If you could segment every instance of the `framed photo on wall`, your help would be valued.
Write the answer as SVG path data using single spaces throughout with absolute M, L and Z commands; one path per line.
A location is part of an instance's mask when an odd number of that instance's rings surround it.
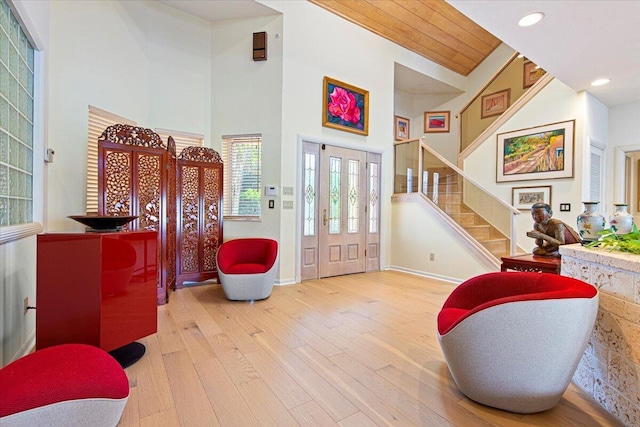
M 410 119 L 395 115 L 394 118 L 394 137 L 396 141 L 407 139 L 409 139 L 410 135 Z
M 323 126 L 363 135 L 368 135 L 368 124 L 369 92 L 359 88 L 325 76 L 323 80 L 323 90 L 322 123 Z
M 441 111 L 437 112 L 424 112 L 424 133 L 436 133 L 440 132 L 445 133 L 450 131 L 450 111 Z
M 536 64 L 526 59 L 523 66 L 523 88 L 527 88 L 530 87 L 544 75 L 547 72 L 539 67 L 538 69 Z
M 491 94 L 485 95 L 481 97 L 481 119 L 482 119 L 502 114 L 509 107 L 510 99 L 510 89 L 506 89 Z
M 497 135 L 497 182 L 521 181 L 546 179 L 567 178 L 573 177 L 574 135 L 575 119 L 564 122 L 556 123 L 504 133 Z
M 537 203 L 545 203 L 551 205 L 551 196 L 552 186 L 542 186 L 538 187 L 512 187 L 512 204 L 516 209 L 523 210 L 530 210 L 533 205 Z

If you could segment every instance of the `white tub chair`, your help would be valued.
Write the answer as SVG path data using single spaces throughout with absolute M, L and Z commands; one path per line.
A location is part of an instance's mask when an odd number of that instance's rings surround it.
M 543 411 L 555 406 L 568 386 L 586 347 L 595 322 L 598 306 L 598 290 L 591 285 L 575 279 L 547 273 L 504 272 L 486 274 L 472 278 L 457 287 L 448 298 L 438 316 L 438 336 L 441 348 L 454 380 L 464 395 L 481 404 L 517 413 L 531 413 Z

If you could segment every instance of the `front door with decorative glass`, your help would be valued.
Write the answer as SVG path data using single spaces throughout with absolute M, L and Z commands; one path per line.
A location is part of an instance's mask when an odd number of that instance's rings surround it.
M 301 266 L 301 276 L 302 280 L 362 272 L 379 269 L 379 235 L 378 231 L 379 211 L 379 155 L 357 150 L 306 142 L 303 151 L 304 184 L 303 189 L 303 228 Z M 374 158 L 374 162 L 368 161 L 368 156 Z

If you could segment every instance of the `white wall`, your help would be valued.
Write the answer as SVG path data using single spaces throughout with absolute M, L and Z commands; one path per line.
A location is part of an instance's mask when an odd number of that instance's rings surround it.
M 613 190 L 613 196 L 607 199 L 608 214 L 613 212 L 613 203 L 619 203 L 624 197 L 624 160 L 625 152 L 640 152 L 640 102 L 630 104 L 614 107 L 609 110 L 608 142 L 605 154 L 608 168 L 607 179 L 607 186 Z M 640 225 L 640 216 L 635 206 L 630 204 L 629 210 L 636 218 L 636 224 Z
M 426 142 L 428 146 L 432 148 L 452 163 L 457 165 L 457 157 L 459 150 L 459 124 L 456 116 L 460 111 L 480 90 L 491 78 L 499 68 L 503 66 L 513 54 L 515 52 L 507 45 L 501 44 L 475 69 L 468 76 L 464 87 L 465 93 L 454 98 L 431 109 L 431 111 L 450 111 L 450 133 L 430 133 L 426 134 Z M 421 135 L 424 128 L 424 115 L 419 115 L 416 123 L 421 130 Z M 418 105 L 418 107 L 426 108 L 428 106 Z
M 266 5 L 285 14 L 282 36 L 283 50 L 282 123 L 281 164 L 289 167 L 282 167 L 280 174 L 280 186 L 293 186 L 296 195 L 302 190 L 296 179 L 296 147 L 298 135 L 304 135 L 338 144 L 357 144 L 379 150 L 383 150 L 382 159 L 383 170 L 381 196 L 381 247 L 382 269 L 390 264 L 391 238 L 391 207 L 390 198 L 393 187 L 393 165 L 394 65 L 397 62 L 456 87 L 465 87 L 465 78 L 414 53 L 402 48 L 319 7 L 308 2 L 260 1 Z M 363 136 L 321 126 L 322 83 L 324 75 L 369 91 L 369 136 Z M 285 280 L 294 277 L 296 265 L 295 223 L 299 213 L 297 209 L 281 211 L 280 230 L 281 255 L 280 278 Z
M 267 17 L 244 20 L 236 20 L 217 23 L 212 26 L 211 40 L 212 46 L 212 73 L 211 77 L 212 99 L 212 137 L 211 146 L 220 152 L 222 135 L 262 134 L 262 186 L 271 185 L 280 186 L 282 138 L 282 31 L 283 19 L 281 15 Z M 280 231 L 281 196 L 276 198 L 275 209 L 268 209 L 268 198 L 262 197 L 262 220 L 258 222 L 235 221 L 225 220 L 223 226 L 224 240 L 242 237 L 260 236 L 280 240 Z M 253 32 L 267 31 L 267 61 L 252 61 Z M 281 231 L 288 234 L 295 231 L 287 227 Z
M 552 186 L 551 203 L 555 218 L 562 220 L 575 229 L 577 216 L 582 210 L 582 185 L 585 132 L 585 94 L 578 94 L 558 80 L 554 80 L 508 121 L 493 135 L 467 158 L 463 169 L 480 184 L 506 202 L 512 204 L 512 187 Z M 533 180 L 503 183 L 496 183 L 497 153 L 497 134 L 575 119 L 574 146 L 574 177 L 549 180 Z M 523 211 L 518 218 L 518 234 L 517 245 L 529 252 L 535 245 L 532 239 L 526 237 L 526 231 L 532 230 L 533 222 L 529 211 Z M 571 212 L 560 212 L 559 207 L 560 203 L 571 203 Z
M 445 226 L 435 213 L 421 203 L 416 201 L 395 202 L 392 206 L 392 226 L 393 232 L 392 239 L 391 266 L 401 270 L 430 276 L 459 283 L 466 279 L 495 269 L 482 258 L 477 256 L 477 251 L 471 250 L 458 234 L 451 232 L 450 228 Z M 430 254 L 434 254 L 434 260 L 430 261 Z
M 292 186 L 297 194 L 301 191 L 297 178 L 297 136 L 310 135 L 315 139 L 383 151 L 381 255 L 383 268 L 399 262 L 396 254 L 408 249 L 403 240 L 408 230 L 400 226 L 420 221 L 426 251 L 436 235 L 439 245 L 436 260 L 463 254 L 457 244 L 441 235 L 438 225 L 413 208 L 401 211 L 392 210 L 393 168 L 394 62 L 399 63 L 472 94 L 491 71 L 479 67 L 468 79 L 402 48 L 308 2 L 264 1 L 260 2 L 282 12 L 284 16 L 210 24 L 156 2 L 74 1 L 26 2 L 38 29 L 46 33 L 50 23 L 50 42 L 49 146 L 56 150 L 55 162 L 49 165 L 46 196 L 48 230 L 73 229 L 74 223 L 65 216 L 84 212 L 87 126 L 87 108 L 89 104 L 138 121 L 141 126 L 165 128 L 204 134 L 208 145 L 219 149 L 221 135 L 262 132 L 264 140 L 264 185 Z M 7 346 L 2 348 L 3 357 L 13 357 L 33 333 L 33 323 L 21 323 L 15 313 L 22 312 L 22 293 L 35 291 L 35 238 L 0 247 L 3 317 L 12 326 L 2 328 Z M 362 136 L 321 126 L 322 79 L 325 75 L 365 89 L 370 93 L 369 136 Z M 553 82 L 551 88 L 503 127 L 505 131 L 576 118 L 576 142 L 584 140 L 584 100 L 560 83 Z M 225 239 L 245 235 L 278 236 L 281 244 L 280 282 L 294 280 L 296 264 L 296 220 L 299 210 L 281 210 L 279 202 L 276 210 L 266 212 L 261 224 L 224 223 Z M 562 219 L 575 222 L 580 202 L 582 165 L 576 160 L 576 179 L 552 181 L 554 208 L 562 201 L 572 203 L 572 212 Z M 495 184 L 495 145 L 486 144 L 468 162 L 504 199 L 511 201 L 510 185 Z M 253 32 L 266 30 L 269 34 L 269 59 L 265 62 L 251 62 L 250 41 Z M 458 266 L 444 264 L 432 273 L 452 277 Z M 406 268 L 424 271 L 419 258 L 409 258 Z M 629 112 L 622 110 L 615 117 L 637 116 L 637 107 Z M 451 103 L 452 115 L 461 102 L 458 98 Z M 576 159 L 583 155 L 582 147 L 576 146 Z M 504 55 L 507 48 L 498 48 L 496 56 Z M 623 136 L 614 135 L 622 144 Z M 472 268 L 465 275 L 476 273 Z
M 42 52 L 42 71 L 44 75 L 45 104 L 41 112 L 45 125 L 40 131 L 34 154 L 34 170 L 42 169 L 42 150 L 46 145 L 55 150 L 54 162 L 44 167 L 43 179 L 34 181 L 34 206 L 44 209 L 45 231 L 81 228 L 65 216 L 85 212 L 86 149 L 88 108 L 90 104 L 135 120 L 143 127 L 172 129 L 202 134 L 209 140 L 211 129 L 211 46 L 210 23 L 155 2 L 128 2 L 24 1 L 17 4 L 18 9 Z M 0 305 L 3 313 L 0 318 L 0 366 L 33 348 L 35 333 L 35 311 L 23 316 L 23 298 L 28 296 L 32 305 L 36 305 L 36 238 L 34 236 L 0 246 Z M 43 218 L 43 213 L 35 211 L 34 218 Z
M 199 18 L 187 15 L 155 2 L 119 2 L 109 1 L 91 2 L 57 1 L 51 3 L 50 119 L 49 144 L 56 152 L 55 161 L 49 167 L 48 180 L 48 227 L 51 231 L 79 228 L 66 216 L 85 213 L 86 153 L 88 105 L 92 105 L 136 121 L 141 127 L 171 129 L 201 134 L 210 139 L 211 69 L 209 24 Z
M 31 305 L 35 305 L 36 284 L 35 271 L 36 254 L 35 245 L 35 235 L 0 245 L 0 366 L 3 366 L 31 349 L 35 343 L 35 313 L 32 309 L 25 316 L 23 312 L 23 298 L 28 297 Z M 16 1 L 13 5 L 16 14 L 36 50 L 36 79 L 35 83 L 36 97 L 34 108 L 34 117 L 38 124 L 34 133 L 34 182 L 33 200 L 34 204 L 34 221 L 44 223 L 45 219 L 43 198 L 46 186 L 45 174 L 46 170 L 43 164 L 43 151 L 47 141 L 47 112 L 43 103 L 47 98 L 48 82 L 49 28 L 49 2 L 28 2 Z M 42 77 L 38 82 L 37 76 Z

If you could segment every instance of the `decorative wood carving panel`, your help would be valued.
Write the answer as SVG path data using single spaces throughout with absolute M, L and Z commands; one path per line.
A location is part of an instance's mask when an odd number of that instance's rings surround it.
M 204 241 L 203 265 L 204 270 L 217 270 L 217 265 L 216 258 L 217 250 L 222 243 L 222 238 L 220 212 L 222 195 L 221 187 L 222 179 L 222 168 L 204 168 L 204 191 L 203 195 L 205 208 L 204 227 L 205 240 Z
M 214 150 L 204 147 L 188 147 L 183 150 L 178 159 L 178 184 L 180 213 L 178 217 L 178 260 L 177 287 L 183 286 L 184 281 L 202 281 L 217 277 L 216 253 L 223 237 L 221 216 L 223 167 L 221 156 Z
M 138 158 L 137 178 L 138 188 L 138 195 L 137 199 L 139 220 L 139 229 L 160 231 L 158 227 L 161 213 L 160 199 L 161 197 L 161 160 L 159 156 L 142 154 Z
M 130 211 L 131 193 L 131 155 L 128 153 L 107 150 L 106 153 L 105 171 L 106 203 L 104 214 L 116 216 L 125 215 L 129 215 Z
M 99 152 L 98 151 L 99 215 L 134 215 L 139 217 L 126 228 L 133 230 L 157 230 L 159 239 L 157 259 L 159 259 L 159 274 L 157 298 L 159 304 L 164 304 L 168 299 L 168 289 L 175 287 L 176 260 L 175 175 L 175 145 L 172 140 L 166 146 L 156 133 L 149 129 L 127 125 L 117 124 L 106 128 L 98 140 Z
M 167 174 L 166 182 L 168 183 L 167 190 L 167 201 L 166 205 L 167 221 L 172 227 L 165 227 L 166 239 L 166 243 L 165 253 L 167 261 L 167 265 L 166 270 L 168 286 L 172 289 L 176 289 L 176 258 L 177 231 L 176 226 L 177 221 L 176 214 L 177 197 L 176 190 L 177 165 L 176 152 L 176 147 L 175 142 L 171 136 L 169 136 L 167 144 L 168 167 L 166 168 Z
M 181 217 L 181 273 L 189 273 L 198 271 L 199 262 L 198 251 L 198 242 L 199 234 L 198 230 L 199 218 L 199 167 L 182 166 L 181 171 L 182 185 L 181 204 L 182 208 Z

